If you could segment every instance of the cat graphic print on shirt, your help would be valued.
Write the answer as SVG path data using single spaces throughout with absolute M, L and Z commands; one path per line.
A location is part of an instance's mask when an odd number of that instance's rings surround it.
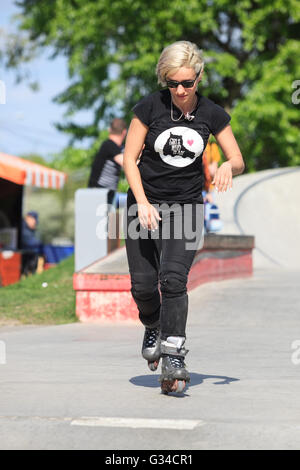
M 174 127 L 165 131 L 158 136 L 155 142 L 154 147 L 155 151 L 158 152 L 161 158 L 166 163 L 178 167 L 184 167 L 194 162 L 196 158 L 202 154 L 204 147 L 204 142 L 202 137 L 195 131 L 183 126 L 178 127 Z

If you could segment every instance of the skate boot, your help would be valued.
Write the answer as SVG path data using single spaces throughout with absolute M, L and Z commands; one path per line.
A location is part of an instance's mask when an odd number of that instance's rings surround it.
M 158 325 L 154 327 L 145 327 L 145 332 L 143 342 L 142 351 L 142 355 L 148 362 L 148 366 L 151 371 L 155 371 L 158 367 L 161 354 L 160 349 L 160 330 Z
M 170 392 L 176 392 L 180 393 L 183 392 L 187 382 L 190 382 L 190 377 L 188 372 L 185 367 L 186 367 L 184 360 L 185 356 L 188 352 L 184 347 L 185 337 L 168 337 L 166 341 L 161 341 L 162 370 L 162 372 L 159 380 L 161 384 L 161 389 L 164 394 L 168 394 Z

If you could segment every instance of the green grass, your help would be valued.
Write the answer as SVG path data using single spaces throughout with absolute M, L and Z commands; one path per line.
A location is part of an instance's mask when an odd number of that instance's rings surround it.
M 73 289 L 74 256 L 71 256 L 62 261 L 56 266 L 49 269 L 40 274 L 36 274 L 25 279 L 15 284 L 0 288 L 0 324 L 18 323 L 25 324 L 37 324 L 50 325 L 76 322 L 77 318 L 75 314 L 75 293 Z M 43 283 L 48 283 L 47 287 L 42 286 Z

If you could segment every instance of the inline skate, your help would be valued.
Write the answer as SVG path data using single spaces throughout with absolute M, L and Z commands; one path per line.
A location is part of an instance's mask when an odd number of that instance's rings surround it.
M 166 341 L 161 341 L 161 348 L 162 364 L 161 375 L 159 380 L 161 384 L 161 389 L 164 394 L 172 392 L 182 393 L 186 387 L 186 383 L 190 381 L 190 377 L 185 364 L 184 359 L 188 351 L 184 347 L 185 337 L 168 337 Z
M 161 354 L 160 349 L 160 343 L 161 345 L 160 336 L 160 330 L 159 325 L 152 327 L 145 327 L 145 332 L 143 341 L 142 352 L 142 357 L 148 361 L 148 366 L 151 371 L 155 371 L 158 367 Z

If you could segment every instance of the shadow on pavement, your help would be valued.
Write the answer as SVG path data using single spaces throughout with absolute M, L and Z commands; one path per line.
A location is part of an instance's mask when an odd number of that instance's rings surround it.
M 225 376 L 209 375 L 200 374 L 196 373 L 190 373 L 191 381 L 188 386 L 188 388 L 201 384 L 208 379 L 217 380 L 212 383 L 215 385 L 224 385 L 229 384 L 232 382 L 239 381 L 239 379 Z M 154 374 L 152 375 L 144 375 L 132 377 L 129 381 L 134 385 L 153 388 L 160 387 L 159 378 L 159 374 Z

